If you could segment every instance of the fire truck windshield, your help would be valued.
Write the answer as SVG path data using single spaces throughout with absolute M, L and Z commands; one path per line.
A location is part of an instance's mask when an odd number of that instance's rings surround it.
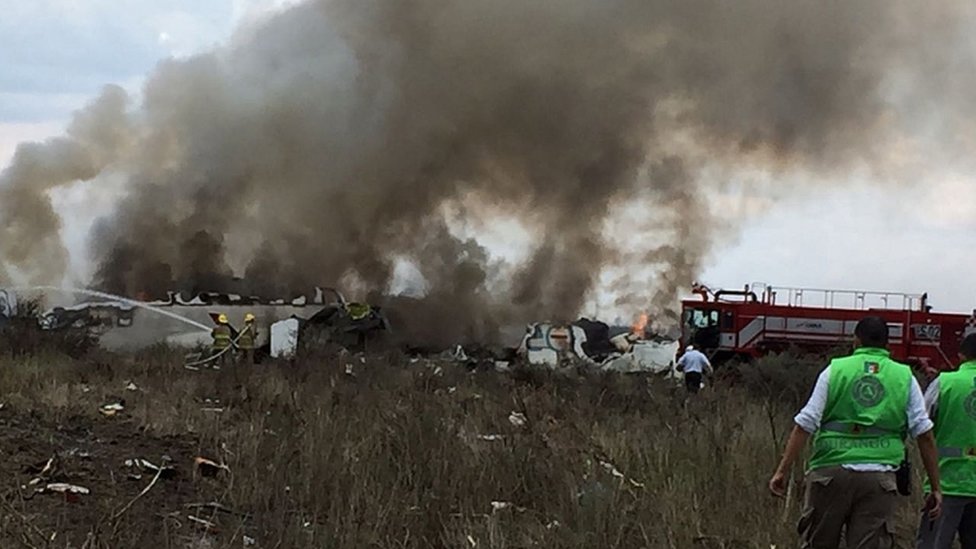
M 719 318 L 719 310 L 687 309 L 684 312 L 683 324 L 689 328 L 704 328 L 717 325 Z
M 719 338 L 719 313 L 718 309 L 687 308 L 683 311 L 682 326 L 683 324 L 684 341 L 706 349 L 717 347 Z

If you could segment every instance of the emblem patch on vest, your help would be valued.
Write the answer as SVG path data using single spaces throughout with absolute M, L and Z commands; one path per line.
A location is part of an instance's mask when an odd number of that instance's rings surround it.
M 852 395 L 855 401 L 862 406 L 868 408 L 876 406 L 881 402 L 885 395 L 885 389 L 881 382 L 875 377 L 871 375 L 865 375 L 856 381 L 852 388 Z
M 880 369 L 880 365 L 875 362 L 864 362 L 864 374 L 877 374 Z
M 972 419 L 976 420 L 976 391 L 972 391 L 969 395 L 964 402 L 964 409 L 967 415 Z

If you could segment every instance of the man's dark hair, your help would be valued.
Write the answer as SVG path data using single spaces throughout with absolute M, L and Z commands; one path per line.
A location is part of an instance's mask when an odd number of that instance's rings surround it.
M 882 318 L 875 316 L 866 317 L 859 321 L 855 328 L 855 336 L 859 339 L 861 346 L 865 347 L 884 348 L 888 345 L 888 328 L 887 324 Z
M 971 333 L 963 338 L 960 345 L 960 353 L 968 360 L 976 359 L 976 333 Z

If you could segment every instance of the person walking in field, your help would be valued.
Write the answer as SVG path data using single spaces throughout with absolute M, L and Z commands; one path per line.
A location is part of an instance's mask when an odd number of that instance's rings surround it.
M 689 393 L 698 393 L 701 387 L 704 372 L 711 375 L 714 371 L 710 362 L 706 355 L 697 350 L 693 345 L 689 345 L 684 353 L 678 361 L 676 367 L 679 372 L 683 372 L 686 388 Z
M 917 537 L 917 549 L 950 549 L 957 534 L 963 549 L 976 549 L 976 332 L 964 337 L 960 345 L 959 356 L 961 363 L 956 371 L 941 373 L 928 387 L 925 394 L 925 401 L 929 414 L 935 425 L 934 432 L 938 452 L 943 498 L 943 513 L 935 521 L 923 513 Z M 931 486 L 926 485 L 926 490 L 931 490 Z
M 917 439 L 930 487 L 926 505 L 927 516 L 938 519 L 942 505 L 937 453 L 932 424 L 925 409 L 922 392 L 909 367 L 891 359 L 887 350 L 888 324 L 880 317 L 866 317 L 855 327 L 855 350 L 852 355 L 834 360 L 821 372 L 808 402 L 797 415 L 782 458 L 769 483 L 769 490 L 776 496 L 785 497 L 790 469 L 809 439 L 813 436 L 813 446 L 805 482 L 806 494 L 798 529 L 804 549 L 833 549 L 840 546 L 842 531 L 848 548 L 893 548 L 894 516 L 898 501 L 898 485 L 895 474 L 905 457 L 905 437 L 909 434 Z

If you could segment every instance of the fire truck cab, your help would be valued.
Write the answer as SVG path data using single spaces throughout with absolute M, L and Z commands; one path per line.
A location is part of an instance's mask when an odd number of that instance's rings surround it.
M 856 323 L 865 316 L 876 315 L 886 320 L 889 327 L 889 348 L 894 358 L 920 368 L 947 369 L 956 363 L 959 340 L 966 334 L 976 330 L 976 315 L 933 312 L 927 301 L 927 294 L 918 295 L 901 293 L 773 287 L 756 283 L 741 290 L 711 290 L 697 283 L 692 290 L 699 297 L 682 301 L 682 345 L 694 344 L 719 362 L 733 358 L 747 359 L 790 348 L 815 352 L 850 344 Z

